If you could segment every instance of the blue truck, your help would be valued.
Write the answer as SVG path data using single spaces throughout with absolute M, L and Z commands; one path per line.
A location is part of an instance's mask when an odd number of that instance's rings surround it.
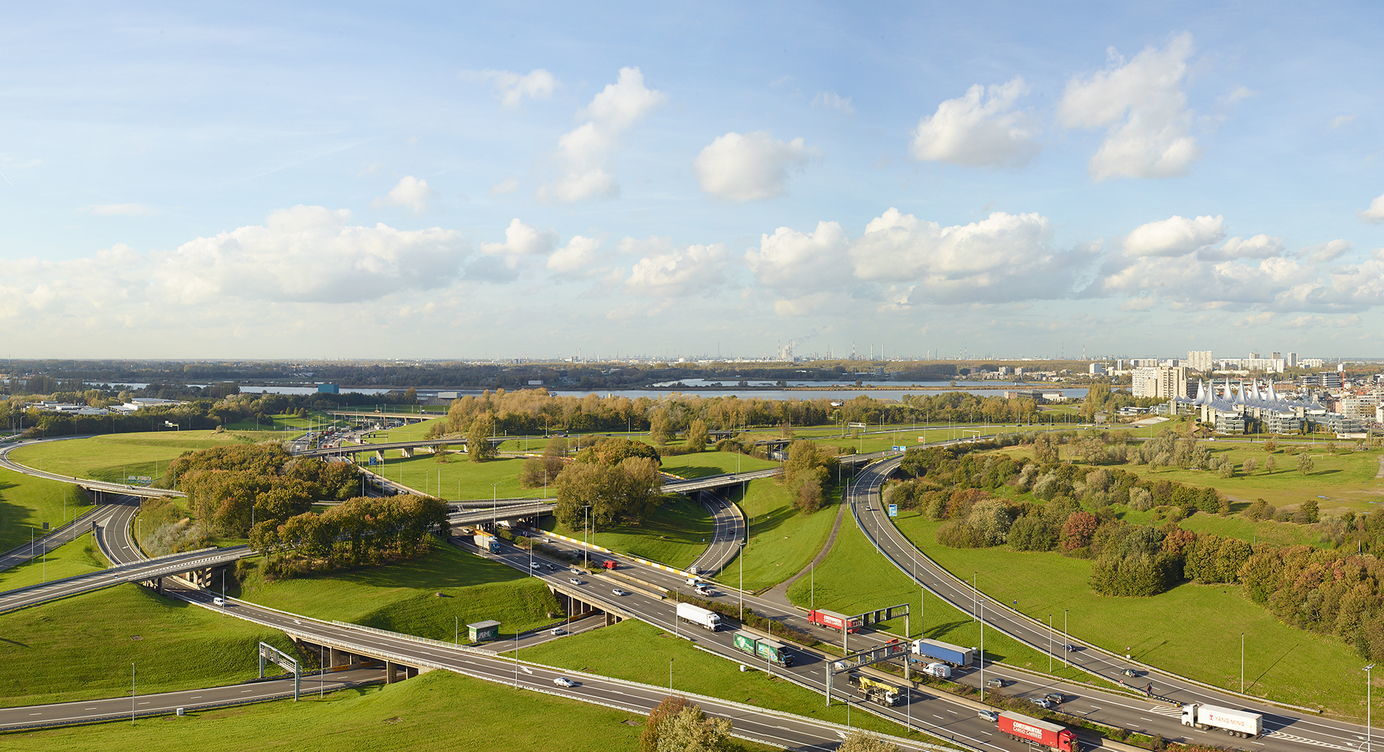
M 943 662 L 954 666 L 961 667 L 970 666 L 974 661 L 975 657 L 973 648 L 966 648 L 931 639 L 920 639 L 913 642 L 912 647 L 912 652 L 925 658 Z

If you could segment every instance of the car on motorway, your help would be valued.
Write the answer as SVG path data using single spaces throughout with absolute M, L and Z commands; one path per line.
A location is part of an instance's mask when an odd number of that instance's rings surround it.
M 533 562 L 529 565 L 531 570 L 537 571 L 541 571 L 542 567 L 538 562 Z
M 991 722 L 998 722 L 998 714 L 996 711 L 983 709 L 978 711 L 978 717 Z
M 1053 702 L 1045 697 L 1031 697 L 1027 698 L 1029 702 L 1041 708 L 1048 709 L 1052 708 L 1054 704 Z
M 629 592 L 619 588 L 612 589 L 612 594 L 616 596 L 625 596 L 629 595 Z
M 584 584 L 584 581 L 579 578 L 573 577 L 574 578 L 569 578 L 569 582 L 574 585 L 578 585 L 579 586 Z
M 1122 672 L 1123 675 L 1127 677 L 1138 677 L 1142 673 L 1132 668 L 1125 668 Z
M 562 627 L 555 627 L 550 630 L 550 634 L 553 636 L 562 636 L 568 634 L 567 630 Z
M 584 570 L 574 566 L 568 570 L 573 574 L 577 574 L 579 575 L 584 573 Z
M 986 686 L 990 688 L 1003 688 L 1006 684 L 1006 680 L 1002 678 L 991 678 L 986 681 Z
M 212 601 L 213 605 L 220 607 L 224 607 L 226 604 L 226 600 L 222 597 L 213 597 Z
M 559 676 L 554 678 L 553 682 L 555 685 L 560 687 L 571 688 L 576 686 L 576 682 L 569 678 L 563 676 Z
M 1049 692 L 1044 695 L 1044 699 L 1046 699 L 1055 705 L 1060 704 L 1066 701 L 1066 696 L 1059 692 Z

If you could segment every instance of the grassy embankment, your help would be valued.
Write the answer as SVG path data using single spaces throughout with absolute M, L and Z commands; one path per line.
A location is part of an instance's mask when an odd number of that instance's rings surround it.
M 630 554 L 679 568 L 689 566 L 705 549 L 713 534 L 713 521 L 702 505 L 684 497 L 670 496 L 647 518 L 637 525 L 620 525 L 593 534 L 587 539 L 593 544 L 619 552 Z M 579 540 L 584 539 L 580 524 L 574 529 L 560 525 L 550 516 L 542 521 L 543 528 Z
M 1336 712 L 1355 714 L 1362 712 L 1363 699 L 1360 685 L 1340 679 L 1357 673 L 1362 662 L 1357 652 L 1338 638 L 1306 632 L 1281 623 L 1266 610 L 1243 596 L 1238 586 L 1183 584 L 1155 597 L 1109 597 L 1096 594 L 1087 586 L 1091 562 L 1050 552 L 1018 552 L 1008 548 L 952 549 L 935 543 L 937 523 L 910 512 L 896 518 L 897 525 L 932 558 L 959 577 L 969 579 L 976 572 L 979 589 L 1042 621 L 1052 615 L 1060 629 L 1064 611 L 1068 611 L 1070 634 L 1123 655 L 1127 650 L 1138 660 L 1229 689 L 1239 689 L 1239 640 L 1245 634 L 1245 687 L 1247 692 L 1290 703 L 1325 707 Z
M 659 686 L 668 686 L 671 665 L 674 689 L 775 709 L 843 724 L 847 722 L 847 708 L 838 702 L 826 707 L 820 694 L 767 674 L 762 670 L 740 672 L 736 663 L 696 649 L 691 643 L 642 622 L 626 621 L 616 625 L 520 650 L 520 658 L 567 669 L 588 672 Z M 850 714 L 853 725 L 873 731 L 923 739 L 905 728 L 862 711 Z M 631 661 L 630 655 L 639 655 L 641 660 Z M 748 659 L 746 664 L 753 667 L 757 664 Z
M 101 435 L 87 438 L 50 442 L 19 448 L 11 453 L 11 459 L 25 465 L 64 475 L 119 482 L 130 476 L 150 476 L 156 482 L 166 469 L 168 462 L 185 452 L 232 444 L 283 439 L 282 432 L 268 431 L 169 431 Z
M 0 552 L 30 541 L 31 530 L 36 537 L 45 533 L 42 529 L 45 522 L 52 528 L 58 527 L 91 508 L 90 498 L 75 485 L 30 476 L 0 468 Z
M 0 592 L 6 591 L 104 569 L 110 564 L 100 552 L 92 535 L 88 533 L 50 552 L 47 556 L 0 572 Z
M 246 681 L 256 675 L 256 644 L 263 640 L 292 653 L 291 642 L 280 633 L 177 601 L 165 599 L 138 585 L 126 584 L 18 611 L 0 616 L 0 705 L 14 706 L 116 696 L 129 692 L 131 664 L 137 665 L 137 688 L 140 694 Z
M 322 412 L 312 411 L 306 416 L 299 416 L 295 413 L 276 414 L 259 419 L 250 418 L 225 425 L 227 430 L 240 431 L 277 431 L 291 436 L 316 427 L 339 424 L 339 420 L 334 419 Z
M 762 479 L 749 482 L 744 494 L 738 487 L 729 491 L 731 500 L 740 506 L 748 522 L 747 545 L 742 549 L 743 563 L 732 561 L 716 579 L 731 584 L 738 584 L 743 570 L 744 587 L 749 590 L 760 590 L 781 582 L 806 567 L 825 542 L 838 511 L 839 493 L 833 493 L 829 504 L 811 514 L 802 514 L 794 507 L 791 493 L 775 479 Z
M 827 608 L 845 613 L 853 613 L 905 603 L 913 604 L 914 610 L 911 627 L 916 637 L 922 625 L 927 637 L 963 646 L 978 646 L 980 642 L 979 625 L 969 614 L 961 612 L 929 593 L 924 596 L 921 589 L 875 550 L 852 520 L 844 520 L 833 549 L 811 578 L 800 578 L 788 591 L 789 598 L 798 606 Z M 1047 672 L 1050 664 L 1046 654 L 1023 645 L 994 630 L 986 630 L 985 641 L 987 659 Z M 1059 676 L 1085 680 L 1089 677 L 1082 672 L 1063 667 L 1059 661 L 1052 672 Z M 904 619 L 899 618 L 883 626 L 901 636 L 905 629 Z M 1028 572 L 1018 571 L 1019 576 L 1030 577 Z M 926 600 L 920 607 L 920 597 Z
M 323 619 L 344 621 L 436 639 L 453 640 L 459 625 L 464 635 L 466 623 L 492 619 L 501 621 L 501 633 L 511 635 L 543 626 L 561 618 L 562 608 L 541 581 L 504 565 L 472 555 L 456 547 L 440 543 L 427 555 L 415 560 L 354 571 L 267 581 L 256 563 L 246 564 L 240 585 L 229 589 L 231 594 L 267 606 Z
M 143 720 L 134 725 L 125 722 L 0 736 L 0 751 L 86 752 L 93 749 L 147 752 L 181 752 L 192 748 L 204 752 L 230 752 L 248 749 L 289 752 L 308 749 L 330 752 L 413 750 L 421 752 L 498 748 L 511 752 L 549 752 L 555 749 L 636 749 L 644 716 L 505 686 L 437 670 L 397 684 L 337 692 L 321 698 L 305 695 L 301 702 L 284 701 Z M 744 752 L 767 752 L 770 748 L 741 742 Z

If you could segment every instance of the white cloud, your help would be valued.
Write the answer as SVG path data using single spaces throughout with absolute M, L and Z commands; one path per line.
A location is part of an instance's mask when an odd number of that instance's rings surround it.
M 547 262 L 547 268 L 552 271 L 563 274 L 580 273 L 590 274 L 596 272 L 597 253 L 601 244 L 599 240 L 592 238 L 578 235 L 571 238 L 567 244 L 553 252 Z
M 482 252 L 488 255 L 506 256 L 512 268 L 520 256 L 546 255 L 552 252 L 557 242 L 556 232 L 539 230 L 514 217 L 506 228 L 504 242 L 496 243 L 483 243 L 480 248 Z
M 1216 251 L 1217 255 L 1224 258 L 1266 258 L 1284 255 L 1286 248 L 1282 239 L 1262 234 L 1258 234 L 1247 238 L 1237 237 L 1228 238 Z
M 631 289 L 644 294 L 659 297 L 677 297 L 702 292 L 722 281 L 722 267 L 728 255 L 725 246 L 721 244 L 693 245 L 645 257 L 634 263 L 625 284 Z
M 730 132 L 717 138 L 700 152 L 694 161 L 694 168 L 703 191 L 723 199 L 742 202 L 764 199 L 782 195 L 790 171 L 800 167 L 808 161 L 811 153 L 800 137 L 787 142 L 774 139 L 768 132 L 758 131 L 745 134 Z
M 1126 63 L 1111 49 L 1112 66 L 1083 78 L 1073 78 L 1068 84 L 1059 108 L 1059 121 L 1068 128 L 1106 128 L 1105 138 L 1089 164 L 1089 171 L 1095 180 L 1126 177 L 1150 178 L 1182 175 L 1199 154 L 1197 143 L 1190 133 L 1192 118 L 1182 87 L 1192 49 L 1191 35 L 1184 33 L 1172 38 L 1164 48 L 1146 48 Z
M 299 206 L 271 213 L 265 225 L 245 226 L 210 237 L 198 238 L 155 260 L 153 273 L 168 297 L 181 302 L 203 304 L 223 297 L 286 302 L 346 303 L 378 298 L 394 292 L 436 289 L 454 280 L 469 248 L 457 232 L 445 229 L 401 230 L 380 223 L 370 227 L 349 224 L 350 212 L 315 206 Z
M 856 112 L 850 97 L 844 97 L 832 91 L 821 91 L 815 95 L 811 102 L 812 106 L 824 109 L 834 110 L 847 115 L 852 115 Z
M 986 87 L 974 84 L 962 97 L 943 101 L 932 115 L 921 119 L 914 131 L 910 151 L 917 160 L 940 161 L 973 166 L 1018 166 L 1027 163 L 1038 151 L 1028 114 L 1013 109 L 1017 99 L 1028 91 L 1024 81 L 1017 77 L 1004 84 Z
M 1228 105 L 1234 104 L 1254 97 L 1258 93 L 1242 85 L 1237 87 L 1222 97 L 1224 103 Z
M 620 68 L 617 81 L 604 87 L 581 112 L 588 120 L 560 138 L 558 158 L 563 175 L 538 190 L 540 198 L 565 202 L 574 202 L 615 195 L 618 191 L 618 183 L 605 169 L 605 163 L 623 133 L 666 99 L 663 93 L 645 86 L 642 72 L 637 67 Z
M 91 205 L 83 208 L 87 213 L 98 216 L 151 216 L 157 212 L 151 205 L 139 203 L 115 203 L 108 204 Z
M 788 294 L 838 288 L 841 284 L 843 269 L 849 265 L 848 253 L 851 242 L 841 225 L 835 222 L 820 222 L 810 235 L 787 227 L 779 227 L 771 234 L 761 235 L 759 247 L 748 251 L 745 256 L 749 269 L 762 284 Z
M 1357 117 L 1355 114 L 1342 114 L 1334 117 L 1330 122 L 1330 127 L 1333 129 L 1337 129 L 1353 123 Z
M 377 207 L 388 206 L 394 206 L 407 208 L 416 213 L 420 213 L 425 210 L 433 193 L 426 180 L 410 176 L 405 176 L 384 196 L 377 199 L 372 204 Z
M 548 99 L 558 86 L 558 80 L 549 71 L 539 68 L 524 74 L 510 71 L 496 70 L 471 71 L 462 73 L 465 77 L 479 78 L 490 82 L 499 93 L 502 105 L 507 108 L 515 108 L 525 99 Z
M 1323 263 L 1335 260 L 1352 248 L 1352 243 L 1343 239 L 1336 239 L 1322 244 L 1304 249 L 1308 258 L 1317 263 Z
M 1128 235 L 1124 242 L 1124 251 L 1131 256 L 1155 256 L 1164 257 L 1184 255 L 1218 243 L 1225 236 L 1223 216 L 1199 216 L 1191 219 L 1175 215 L 1165 220 L 1147 223 L 1137 228 Z
M 512 193 L 518 189 L 520 184 L 517 178 L 510 177 L 500 181 L 491 186 L 488 193 L 492 196 L 506 195 Z
M 1384 222 L 1384 194 L 1373 199 L 1368 208 L 1360 212 L 1359 215 L 1363 220 L 1374 223 L 1379 223 Z

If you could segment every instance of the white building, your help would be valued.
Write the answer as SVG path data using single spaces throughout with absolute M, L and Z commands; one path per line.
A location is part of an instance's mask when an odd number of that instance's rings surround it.
M 1180 367 L 1141 367 L 1134 369 L 1131 386 L 1134 397 L 1174 398 L 1187 396 L 1187 368 Z
M 1090 363 L 1088 369 L 1089 375 L 1096 376 L 1102 376 L 1106 374 L 1106 365 L 1103 363 Z
M 1213 369 L 1212 351 L 1207 350 L 1205 351 L 1188 351 L 1186 360 L 1184 365 L 1193 370 L 1205 373 L 1210 373 Z

